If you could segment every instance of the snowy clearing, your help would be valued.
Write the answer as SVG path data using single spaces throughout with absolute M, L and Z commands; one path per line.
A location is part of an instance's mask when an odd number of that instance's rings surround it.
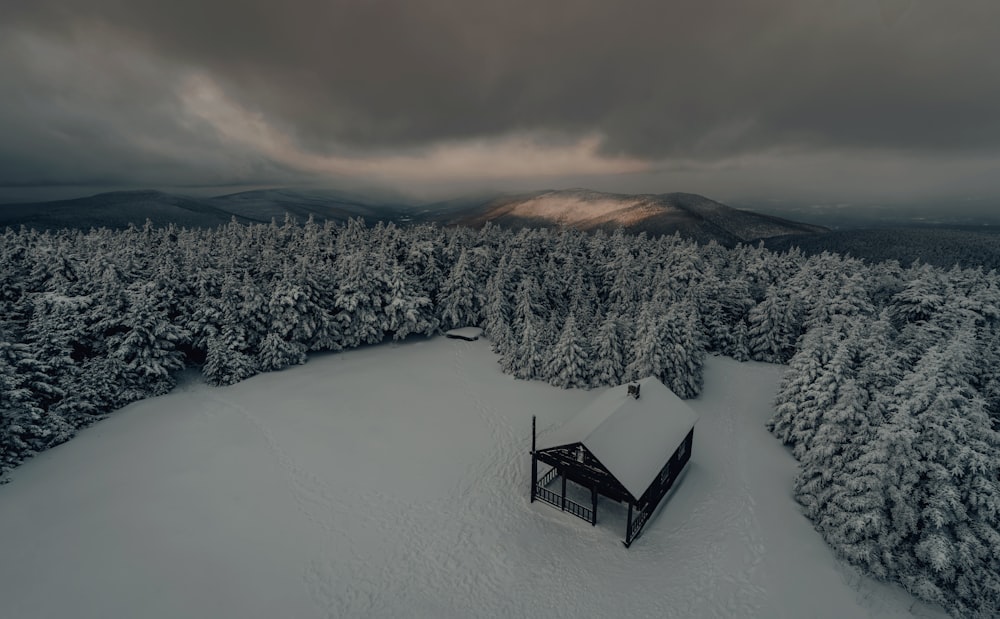
M 689 466 L 632 549 L 623 548 L 624 510 L 602 498 L 597 528 L 528 498 L 531 415 L 538 414 L 540 429 L 564 422 L 592 401 L 599 392 L 567 391 L 502 375 L 487 341 L 468 342 L 440 337 L 312 357 L 307 365 L 259 376 L 227 388 L 209 388 L 194 376 L 171 394 L 133 404 L 68 443 L 44 453 L 12 472 L 12 483 L 0 488 L 0 530 L 3 534 L 0 592 L 4 617 L 146 617 L 612 617 L 944 617 L 899 589 L 875 582 L 838 563 L 791 498 L 795 461 L 764 428 L 783 366 L 707 359 L 704 396 L 689 402 L 700 416 Z

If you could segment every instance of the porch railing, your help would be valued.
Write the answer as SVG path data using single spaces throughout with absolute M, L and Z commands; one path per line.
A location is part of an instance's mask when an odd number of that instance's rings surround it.
M 592 510 L 569 499 L 566 499 L 564 511 L 566 511 L 590 523 L 592 522 L 593 516 Z
M 589 508 L 579 504 L 568 498 L 564 498 L 560 495 L 546 488 L 541 486 L 541 481 L 536 487 L 536 498 L 551 505 L 557 509 L 570 513 L 590 523 L 593 523 L 593 511 Z
M 627 545 L 636 538 L 638 534 L 649 517 L 651 509 L 647 506 L 637 512 L 633 520 L 626 541 Z
M 546 487 L 556 478 L 558 474 L 558 470 L 553 467 L 544 475 L 542 477 L 536 484 L 540 487 Z
M 557 494 L 543 487 L 536 487 L 536 498 L 541 500 L 561 510 L 561 497 Z

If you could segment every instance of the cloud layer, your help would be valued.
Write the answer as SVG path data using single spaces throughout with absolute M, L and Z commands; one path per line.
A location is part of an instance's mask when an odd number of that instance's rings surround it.
M 198 0 L 76 0 L 13 0 L 0 7 L 0 79 L 8 96 L 0 98 L 0 185 L 65 183 L 156 184 L 288 183 L 357 177 L 395 184 L 491 184 L 514 182 L 554 186 L 562 179 L 648 190 L 695 190 L 683 183 L 716 182 L 729 196 L 754 191 L 796 192 L 794 173 L 825 162 L 814 179 L 818 192 L 889 194 L 928 184 L 951 191 L 975 175 L 975 191 L 1000 193 L 1000 188 L 974 171 L 1000 158 L 1000 2 L 989 0 L 755 0 L 572 0 L 481 2 L 462 0 Z

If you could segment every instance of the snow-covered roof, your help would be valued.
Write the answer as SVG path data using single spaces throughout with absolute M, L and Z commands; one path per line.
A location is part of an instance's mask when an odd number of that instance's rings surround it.
M 445 333 L 446 337 L 456 339 L 461 339 L 469 341 L 473 341 L 478 340 L 483 333 L 483 329 L 476 327 L 464 327 L 460 328 L 452 329 Z
M 628 394 L 628 384 L 606 390 L 589 406 L 562 426 L 538 436 L 535 448 L 541 450 L 564 445 L 582 443 L 634 497 L 640 498 L 697 421 L 698 415 L 674 393 L 655 378 L 651 377 L 638 381 L 641 396 L 637 399 Z

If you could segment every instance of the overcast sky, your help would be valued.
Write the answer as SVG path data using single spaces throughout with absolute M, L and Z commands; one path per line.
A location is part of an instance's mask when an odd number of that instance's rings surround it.
M 29 186 L 176 187 L 263 185 L 389 186 L 429 195 L 492 188 L 580 187 L 631 192 L 690 191 L 729 201 L 773 199 L 806 202 L 974 200 L 996 207 L 1000 196 L 1000 1 L 991 0 L 295 0 L 3 0 L 0 7 L 0 198 Z

